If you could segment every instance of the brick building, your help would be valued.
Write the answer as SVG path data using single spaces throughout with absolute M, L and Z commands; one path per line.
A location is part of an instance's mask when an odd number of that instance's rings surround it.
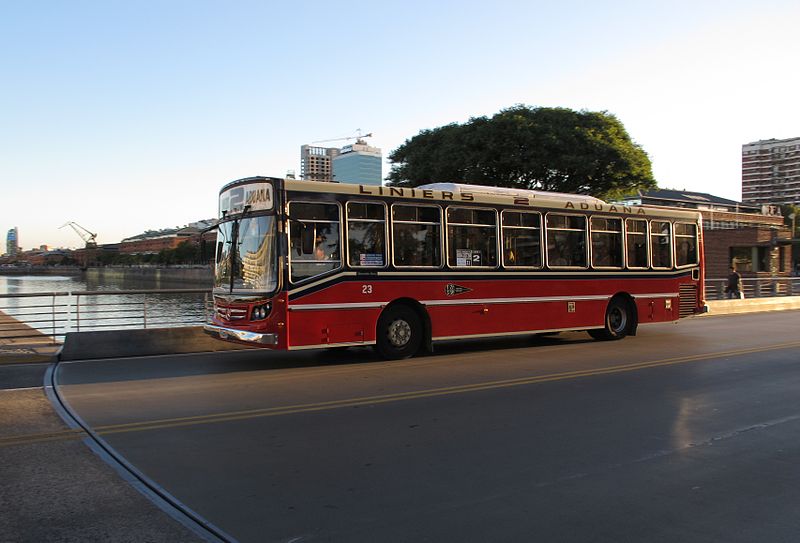
M 129 238 L 124 239 L 120 242 L 118 251 L 122 254 L 154 254 L 166 249 L 176 249 L 183 241 L 199 244 L 202 239 L 213 241 L 216 237 L 216 232 L 206 232 L 207 228 L 216 222 L 211 219 L 204 221 L 199 221 L 182 228 L 164 229 L 156 231 L 151 230 Z
M 729 272 L 728 268 L 733 264 L 743 277 L 755 277 L 788 276 L 792 274 L 791 230 L 784 225 L 783 217 L 755 214 L 714 212 L 707 210 L 700 210 L 703 216 L 704 228 L 704 250 L 707 278 L 725 278 Z
M 55 265 L 59 265 L 70 261 L 73 257 L 73 252 L 69 250 L 57 249 L 55 250 L 41 249 L 37 250 L 28 251 L 20 255 L 30 264 L 36 266 Z
M 171 230 L 147 231 L 142 234 L 121 240 L 119 251 L 122 254 L 146 254 L 157 253 L 165 249 L 175 249 L 185 238 L 178 237 L 176 229 Z

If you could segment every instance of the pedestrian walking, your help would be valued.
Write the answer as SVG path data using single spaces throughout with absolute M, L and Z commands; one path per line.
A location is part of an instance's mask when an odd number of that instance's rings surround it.
M 731 266 L 727 284 L 725 291 L 727 294 L 729 299 L 743 299 L 744 295 L 741 275 L 736 271 L 735 267 Z

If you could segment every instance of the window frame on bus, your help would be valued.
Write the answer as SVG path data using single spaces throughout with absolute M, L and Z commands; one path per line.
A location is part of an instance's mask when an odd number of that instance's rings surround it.
M 572 213 L 552 212 L 545 213 L 543 227 L 545 230 L 544 245 L 545 255 L 545 264 L 548 269 L 571 270 L 588 270 L 590 261 L 588 232 L 589 228 L 589 215 L 577 213 Z M 584 236 L 584 250 L 585 266 L 557 265 L 551 265 L 550 261 L 549 240 L 549 236 L 550 228 L 547 223 L 547 219 L 552 215 L 557 216 L 573 216 L 583 218 L 585 227 L 582 229 Z M 565 231 L 578 231 L 574 229 L 562 229 L 558 228 L 554 230 Z
M 519 209 L 503 209 L 500 214 L 499 225 L 500 248 L 501 254 L 501 263 L 504 268 L 518 270 L 540 270 L 544 268 L 546 247 L 544 241 L 544 222 L 543 214 L 539 211 L 535 211 Z M 535 228 L 526 226 L 510 226 L 507 228 L 514 228 L 530 230 L 538 230 L 539 245 L 540 253 L 540 266 L 524 266 L 506 263 L 506 251 L 503 218 L 506 213 L 514 213 L 536 215 L 539 219 L 539 227 Z
M 286 206 L 288 219 L 287 224 L 287 246 L 288 258 L 287 256 L 288 278 L 291 285 L 298 285 L 324 277 L 331 274 L 340 272 L 343 269 L 345 260 L 342 254 L 342 240 L 344 233 L 343 223 L 342 221 L 343 215 L 341 202 L 337 201 L 318 201 L 302 199 L 287 201 Z M 331 223 L 334 221 L 306 221 L 291 218 L 291 206 L 294 204 L 333 205 L 337 207 L 339 222 L 339 237 L 340 241 L 338 266 L 329 270 L 297 280 L 293 280 L 293 272 L 294 257 L 291 244 L 292 231 L 291 227 L 293 223 L 314 222 Z M 297 262 L 306 262 L 313 263 L 313 261 L 305 260 L 301 260 Z
M 444 223 L 443 207 L 438 204 L 426 203 L 422 204 L 412 201 L 392 202 L 389 211 L 389 218 L 391 222 L 390 228 L 391 242 L 391 262 L 393 267 L 403 269 L 416 269 L 439 270 L 444 268 L 446 260 L 444 250 L 446 231 Z M 395 258 L 395 252 L 397 245 L 395 238 L 395 231 L 394 226 L 397 222 L 394 218 L 394 208 L 398 206 L 417 208 L 434 208 L 438 210 L 439 214 L 439 222 L 437 223 L 440 229 L 439 241 L 440 263 L 438 266 L 420 265 L 398 265 Z M 399 221 L 400 224 L 433 224 L 435 223 L 419 222 Z
M 602 215 L 588 215 L 589 245 L 589 264 L 592 269 L 607 270 L 619 270 L 624 269 L 625 263 L 625 239 L 624 220 L 621 216 Z M 593 234 L 596 233 L 592 223 L 593 219 L 614 220 L 619 221 L 619 231 L 597 230 L 598 233 L 614 234 L 618 234 L 621 252 L 620 257 L 620 266 L 599 266 L 594 264 Z
M 448 268 L 463 270 L 472 269 L 494 270 L 499 268 L 501 256 L 499 252 L 500 250 L 500 244 L 498 238 L 498 213 L 496 209 L 487 207 L 456 205 L 448 205 L 444 210 L 445 253 L 446 255 L 445 263 Z M 493 228 L 494 233 L 495 265 L 481 265 L 477 266 L 469 265 L 459 266 L 455 263 L 451 263 L 450 258 L 450 234 L 449 230 L 451 223 L 448 218 L 448 212 L 451 210 L 459 210 L 461 209 L 471 211 L 486 211 L 491 212 L 494 218 L 494 225 L 473 224 L 459 223 L 452 223 L 453 225 L 462 227 L 488 229 Z
M 699 227 L 697 222 L 676 220 L 672 223 L 673 242 L 673 264 L 676 269 L 684 269 L 698 266 L 700 261 L 699 246 Z M 679 265 L 678 260 L 678 244 L 677 242 L 679 237 L 684 238 L 694 238 L 694 262 L 686 264 Z M 677 225 L 687 225 L 694 228 L 694 235 L 677 234 Z
M 625 244 L 625 265 L 626 269 L 641 270 L 647 270 L 651 268 L 650 235 L 650 222 L 648 219 L 633 217 L 626 217 L 624 222 Z M 631 266 L 628 257 L 628 234 L 629 236 L 628 225 L 629 221 L 643 222 L 645 225 L 644 237 L 646 254 L 646 261 L 644 267 L 636 266 Z M 641 233 L 635 231 L 633 234 L 637 235 Z
M 648 226 L 649 230 L 648 242 L 650 254 L 650 259 L 651 269 L 656 270 L 672 270 L 675 264 L 673 234 L 674 230 L 672 221 L 668 219 L 653 218 L 648 221 L 649 222 Z M 669 256 L 670 260 L 669 266 L 655 266 L 655 252 L 653 248 L 652 240 L 653 236 L 665 237 L 669 240 L 670 246 Z M 669 226 L 670 232 L 665 236 L 662 234 L 654 234 L 654 230 L 652 224 L 654 222 L 665 223 Z
M 344 261 L 347 267 L 359 270 L 382 270 L 387 268 L 390 264 L 389 255 L 390 240 L 389 235 L 389 206 L 383 201 L 374 201 L 360 199 L 348 200 L 344 202 L 344 223 L 346 226 L 346 257 Z M 350 265 L 350 228 L 349 224 L 350 220 L 349 204 L 356 204 L 377 205 L 382 206 L 384 215 L 384 251 L 383 255 L 384 261 L 383 265 L 379 266 Z M 377 220 L 365 219 L 353 219 L 357 222 L 378 222 Z

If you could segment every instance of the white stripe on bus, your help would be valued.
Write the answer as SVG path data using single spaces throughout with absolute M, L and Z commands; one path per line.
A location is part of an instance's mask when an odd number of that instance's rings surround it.
M 612 297 L 611 293 L 602 295 L 568 296 L 510 298 L 467 299 L 449 300 L 420 300 L 419 303 L 425 306 L 485 305 L 492 304 L 537 303 L 583 301 L 603 301 L 608 300 Z M 370 309 L 383 308 L 392 301 L 380 301 L 378 302 L 336 303 L 314 304 L 296 304 L 288 306 L 290 311 L 345 309 Z M 656 298 L 677 298 L 679 293 L 645 293 L 643 294 L 631 294 L 635 298 L 651 299 Z

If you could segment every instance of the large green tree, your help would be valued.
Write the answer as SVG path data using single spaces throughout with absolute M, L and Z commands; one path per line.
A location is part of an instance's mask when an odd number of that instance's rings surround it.
M 389 157 L 392 167 L 388 179 L 392 185 L 413 186 L 433 182 L 452 182 L 586 194 L 608 198 L 641 189 L 656 188 L 650 161 L 641 147 L 633 142 L 621 122 L 613 115 L 606 112 L 576 111 L 564 108 L 536 108 L 518 105 L 488 117 L 473 118 L 463 124 L 453 124 L 422 131 L 392 152 Z

